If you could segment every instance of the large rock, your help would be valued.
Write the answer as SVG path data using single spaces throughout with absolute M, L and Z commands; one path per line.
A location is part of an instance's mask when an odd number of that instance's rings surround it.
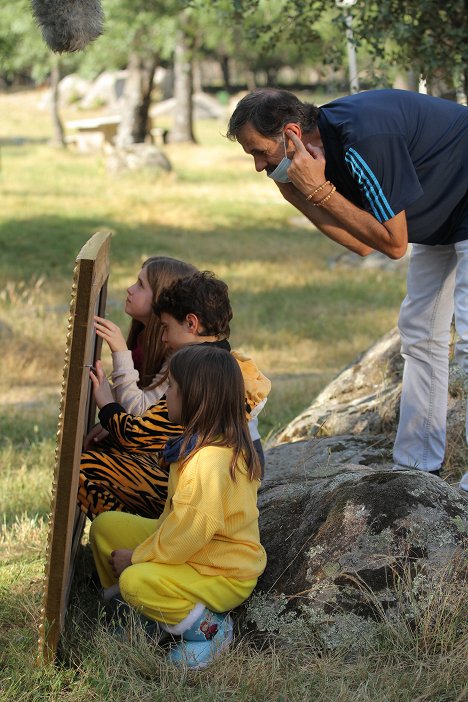
M 116 174 L 127 171 L 141 170 L 144 169 L 152 171 L 156 174 L 160 174 L 171 171 L 172 167 L 170 161 L 162 151 L 152 144 L 140 143 L 136 143 L 121 147 L 113 147 L 108 144 L 106 150 L 107 154 L 106 166 L 109 173 Z
M 275 438 L 278 444 L 316 435 L 331 436 L 342 434 L 368 432 L 380 433 L 394 423 L 401 393 L 401 382 L 403 363 L 400 353 L 400 341 L 397 329 L 393 329 L 345 369 L 322 391 L 308 408 L 286 426 Z
M 214 98 L 208 94 L 199 92 L 193 95 L 194 119 L 225 119 L 226 109 Z M 177 107 L 175 98 L 169 98 L 169 99 L 156 103 L 150 108 L 150 114 L 152 119 L 156 121 L 160 116 L 173 116 Z
M 115 109 L 120 105 L 124 90 L 127 75 L 127 71 L 123 70 L 119 71 L 105 71 L 99 75 L 89 88 L 80 103 L 81 109 L 94 109 L 105 106 L 109 108 Z
M 467 538 L 468 495 L 439 478 L 417 470 L 393 471 L 391 459 L 391 450 L 397 422 L 403 362 L 401 358 L 398 332 L 395 328 L 341 373 L 298 418 L 294 420 L 276 437 L 277 445 L 266 451 L 266 470 L 259 496 L 261 538 L 268 555 L 268 566 L 258 585 L 261 596 L 251 598 L 246 616 L 262 631 L 300 632 L 305 622 L 316 627 L 325 646 L 342 645 L 344 640 L 354 646 L 375 627 L 372 621 L 386 611 L 402 611 L 411 620 L 414 602 L 430 601 L 435 584 L 446 578 L 458 579 L 454 564 L 460 563 Z M 467 392 L 466 381 L 456 365 L 451 368 L 448 426 L 448 453 L 459 451 L 454 461 L 459 469 L 466 464 L 467 452 L 464 437 L 464 418 Z
M 377 434 L 363 433 L 361 434 L 345 434 L 329 437 L 314 437 L 308 440 L 297 441 L 272 448 L 266 452 L 267 460 L 267 469 L 261 485 L 269 485 L 272 480 L 281 479 L 283 475 L 291 470 L 296 471 L 300 475 L 302 470 L 327 470 L 331 467 L 351 465 L 373 467 L 391 468 L 392 437 L 387 434 Z
M 466 545 L 467 533 L 468 497 L 438 478 L 416 470 L 394 471 L 388 468 L 370 468 L 362 465 L 325 463 L 317 455 L 317 444 L 313 441 L 279 446 L 267 452 L 267 473 L 259 495 L 261 537 L 268 555 L 268 566 L 257 587 L 278 605 L 278 623 L 285 596 L 291 609 L 307 611 L 307 617 L 320 625 L 324 638 L 346 621 L 372 621 L 378 613 L 401 604 L 401 578 L 418 582 L 418 596 L 428 596 L 434 580 L 453 563 Z M 248 616 L 265 630 L 265 603 L 256 608 L 255 601 Z
M 400 340 L 398 330 L 394 328 L 344 369 L 317 397 L 310 406 L 293 420 L 272 439 L 274 444 L 294 441 L 315 436 L 335 436 L 353 434 L 369 434 L 369 445 L 373 444 L 373 437 L 380 444 L 379 434 L 386 434 L 389 439 L 397 427 L 403 368 L 403 360 L 400 354 Z M 466 400 L 468 389 L 466 380 L 457 364 L 450 364 L 448 415 L 448 451 L 465 451 L 464 433 Z
M 59 105 L 63 107 L 80 101 L 90 88 L 90 82 L 75 73 L 67 75 L 60 81 L 58 90 L 59 94 Z M 51 90 L 47 90 L 42 95 L 37 107 L 42 110 L 50 109 L 52 102 L 52 94 Z

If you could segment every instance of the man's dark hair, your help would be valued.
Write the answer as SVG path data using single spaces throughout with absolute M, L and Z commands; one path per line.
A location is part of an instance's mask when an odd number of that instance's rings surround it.
M 220 339 L 229 339 L 230 331 L 229 323 L 233 315 L 229 299 L 227 284 L 215 277 L 214 273 L 207 271 L 200 271 L 191 276 L 176 281 L 167 288 L 161 292 L 153 307 L 154 313 L 160 317 L 163 312 L 172 316 L 179 322 L 183 322 L 188 314 L 195 314 L 198 318 L 203 329 L 203 336 L 215 336 Z
M 226 136 L 234 142 L 243 126 L 249 122 L 261 135 L 268 137 L 275 137 L 280 136 L 284 125 L 290 122 L 299 124 L 304 133 L 316 130 L 319 108 L 312 104 L 304 103 L 291 92 L 272 88 L 261 88 L 250 93 L 239 101 L 230 119 Z

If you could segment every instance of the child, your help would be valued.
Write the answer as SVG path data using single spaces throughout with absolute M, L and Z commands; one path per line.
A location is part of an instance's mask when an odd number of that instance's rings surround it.
M 101 424 L 110 432 L 115 447 L 105 451 L 89 451 L 82 455 L 78 499 L 81 509 L 91 518 L 103 511 L 124 511 L 150 518 L 158 517 L 165 505 L 169 466 L 160 461 L 156 452 L 161 451 L 168 439 L 180 435 L 184 428 L 169 421 L 165 398 L 141 416 L 130 415 L 119 405 L 113 402 L 112 394 L 108 394 L 108 404 L 100 413 Z M 229 350 L 229 323 L 232 317 L 227 285 L 206 270 L 176 281 L 159 296 L 155 310 L 161 318 L 164 340 L 169 353 L 187 344 L 211 344 Z M 262 407 L 270 390 L 271 383 L 258 369 L 251 359 L 241 354 L 234 354 L 243 374 L 246 393 L 246 410 L 249 419 Z
M 224 315 L 224 327 L 229 329 L 229 322 L 232 317 L 230 305 L 220 306 L 217 302 L 216 286 L 224 286 L 226 298 L 228 301 L 226 284 L 213 279 L 208 272 L 200 272 L 196 274 L 176 282 L 161 293 L 154 305 L 154 311 L 160 320 L 163 331 L 162 337 L 170 354 L 187 344 L 200 342 L 200 336 L 202 342 L 213 343 L 231 352 L 241 365 L 246 391 L 246 401 L 250 433 L 261 462 L 262 472 L 264 465 L 264 456 L 258 428 L 258 415 L 266 403 L 271 384 L 259 371 L 253 361 L 240 352 L 232 351 L 227 339 L 219 340 L 206 337 L 219 326 L 219 318 Z
M 104 588 L 113 588 L 118 581 L 121 597 L 144 616 L 159 623 L 162 630 L 182 637 L 182 641 L 170 650 L 169 657 L 172 663 L 197 668 L 206 666 L 220 650 L 228 646 L 232 636 L 232 620 L 227 611 L 238 606 L 249 597 L 266 565 L 266 554 L 260 543 L 256 500 L 260 474 L 259 462 L 248 431 L 244 406 L 245 394 L 240 367 L 231 354 L 212 345 L 184 347 L 171 358 L 169 368 L 169 387 L 166 396 L 169 420 L 186 426 L 183 435 L 167 444 L 165 454 L 170 466 L 168 497 L 161 517 L 156 520 L 115 512 L 102 513 L 91 525 L 90 539 L 99 576 Z M 91 375 L 97 404 L 101 407 L 109 399 L 101 367 Z
M 144 261 L 135 283 L 127 289 L 125 312 L 133 319 L 126 342 L 119 327 L 110 320 L 95 316 L 95 333 L 107 342 L 112 353 L 112 385 L 114 398 L 129 412 L 141 414 L 160 400 L 166 391 L 167 369 L 166 348 L 161 336 L 161 326 L 159 318 L 154 315 L 152 307 L 162 290 L 180 278 L 193 274 L 197 269 L 192 265 L 173 258 L 162 256 L 153 256 Z M 84 442 L 85 451 L 104 439 L 108 434 L 98 423 L 89 433 Z

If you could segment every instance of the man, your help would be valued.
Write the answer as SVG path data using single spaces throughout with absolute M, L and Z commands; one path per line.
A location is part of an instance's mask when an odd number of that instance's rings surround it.
M 291 203 L 328 237 L 362 256 L 377 250 L 395 260 L 405 255 L 408 242 L 414 243 L 408 271 L 407 295 L 401 307 L 399 326 L 405 363 L 399 425 L 394 448 L 395 467 L 412 467 L 438 475 L 443 462 L 445 447 L 450 327 L 453 313 L 459 338 L 455 357 L 464 371 L 468 371 L 468 209 L 466 196 L 468 177 L 468 112 L 465 107 L 442 99 L 399 90 L 374 90 L 336 100 L 320 108 L 304 103 L 287 91 L 266 88 L 249 94 L 239 102 L 229 122 L 227 137 L 238 141 L 247 153 L 253 156 L 257 172 L 265 171 L 276 183 L 284 198 Z

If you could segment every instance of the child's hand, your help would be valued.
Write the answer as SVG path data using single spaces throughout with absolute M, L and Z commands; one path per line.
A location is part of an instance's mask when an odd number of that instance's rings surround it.
M 119 327 L 109 320 L 98 316 L 94 316 L 94 325 L 97 335 L 107 342 L 110 348 L 111 352 L 124 351 L 128 350 L 126 342 Z
M 132 563 L 131 559 L 133 552 L 132 550 L 124 549 L 113 550 L 109 559 L 109 564 L 111 565 L 114 577 L 119 578 L 122 572 L 128 567 L 133 564 Z
M 83 451 L 87 451 L 92 450 L 95 445 L 107 437 L 110 433 L 105 429 L 104 429 L 100 423 L 97 423 L 87 434 L 83 441 Z
M 96 366 L 95 371 L 90 369 L 90 378 L 93 384 L 93 390 L 94 398 L 99 409 L 108 404 L 114 402 L 114 400 L 111 388 L 103 369 L 102 362 L 100 361 L 96 361 Z

